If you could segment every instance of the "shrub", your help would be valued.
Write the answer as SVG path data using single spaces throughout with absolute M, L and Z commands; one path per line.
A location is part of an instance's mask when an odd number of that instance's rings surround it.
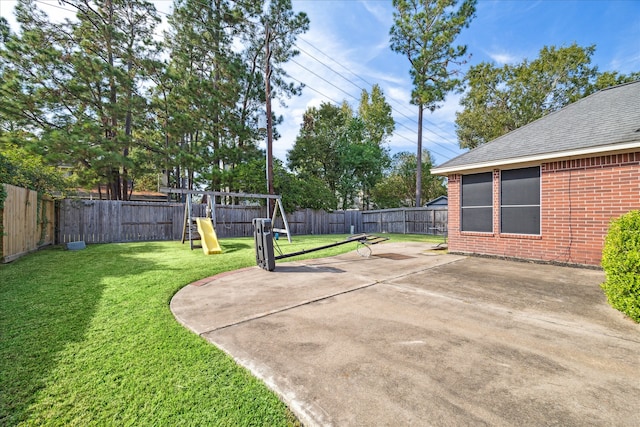
M 606 274 L 606 281 L 601 285 L 611 306 L 624 313 L 640 324 L 640 210 L 634 210 L 612 221 L 605 242 L 602 260 L 602 266 Z

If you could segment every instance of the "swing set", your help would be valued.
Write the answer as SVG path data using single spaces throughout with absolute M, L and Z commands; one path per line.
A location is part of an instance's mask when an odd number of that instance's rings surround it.
M 274 228 L 273 232 L 286 235 L 289 243 L 291 243 L 291 235 L 288 223 L 282 203 L 280 195 L 256 194 L 198 190 L 181 189 L 171 188 L 161 188 L 160 192 L 167 194 L 180 194 L 186 196 L 183 226 L 182 243 L 188 239 L 192 250 L 198 247 L 202 247 L 204 254 L 217 254 L 222 253 L 215 230 L 217 225 L 216 214 L 215 196 L 248 199 L 266 199 L 267 217 L 269 213 L 270 200 L 275 200 L 275 206 L 272 217 L 272 223 L 275 223 L 279 211 L 285 229 Z M 206 196 L 206 217 L 194 217 L 193 206 L 193 196 Z M 200 240 L 200 245 L 193 243 Z

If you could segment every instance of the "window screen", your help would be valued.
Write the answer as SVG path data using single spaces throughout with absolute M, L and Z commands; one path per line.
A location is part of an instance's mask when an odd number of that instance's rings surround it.
M 501 171 L 501 233 L 530 234 L 536 235 L 540 234 L 540 167 L 527 168 Z
M 492 215 L 493 209 L 493 176 L 492 172 L 464 175 L 462 175 L 461 227 L 462 231 L 493 232 L 493 227 Z

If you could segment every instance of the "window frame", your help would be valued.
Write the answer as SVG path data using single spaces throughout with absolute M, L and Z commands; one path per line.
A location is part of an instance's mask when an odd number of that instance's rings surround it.
M 500 225 L 500 234 L 504 234 L 530 236 L 542 236 L 542 168 L 539 166 L 533 166 L 521 168 L 508 169 L 500 171 L 500 201 L 499 205 Z M 504 204 L 505 197 L 504 174 L 516 171 L 532 170 L 537 169 L 537 203 L 526 203 Z M 537 219 L 537 228 L 534 232 L 525 228 L 518 229 L 514 229 L 512 224 L 508 223 L 505 227 L 505 218 L 510 217 L 504 212 L 518 208 L 521 212 L 532 212 L 531 218 Z M 522 191 L 517 198 L 526 198 L 527 191 Z M 532 177 L 525 177 L 519 179 L 529 179 Z M 519 178 L 510 178 L 516 180 Z M 518 216 L 522 217 L 522 213 Z
M 494 234 L 494 228 L 493 219 L 495 198 L 493 189 L 494 183 L 494 174 L 492 170 L 488 172 L 483 172 L 472 174 L 461 175 L 460 186 L 460 232 Z M 489 179 L 487 183 L 489 188 L 491 203 L 490 205 L 479 205 L 473 204 L 469 205 L 465 205 L 464 186 L 465 177 L 469 178 L 472 177 L 478 177 L 482 175 L 488 175 Z M 478 211 L 482 210 L 486 213 L 487 209 L 490 213 L 488 222 L 489 228 L 487 229 L 483 228 L 469 229 L 465 229 L 465 212 L 470 213 L 474 210 Z

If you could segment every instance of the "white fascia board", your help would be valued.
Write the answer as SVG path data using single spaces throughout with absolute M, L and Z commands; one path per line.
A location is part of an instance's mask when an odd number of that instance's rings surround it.
M 621 144 L 609 145 L 573 150 L 535 155 L 515 158 L 503 159 L 494 161 L 447 167 L 442 167 L 431 168 L 431 175 L 448 175 L 452 173 L 465 172 L 477 172 L 517 165 L 541 163 L 556 161 L 560 159 L 565 160 L 606 153 L 609 154 L 617 154 L 624 152 L 632 151 L 640 148 L 640 141 L 634 141 Z

